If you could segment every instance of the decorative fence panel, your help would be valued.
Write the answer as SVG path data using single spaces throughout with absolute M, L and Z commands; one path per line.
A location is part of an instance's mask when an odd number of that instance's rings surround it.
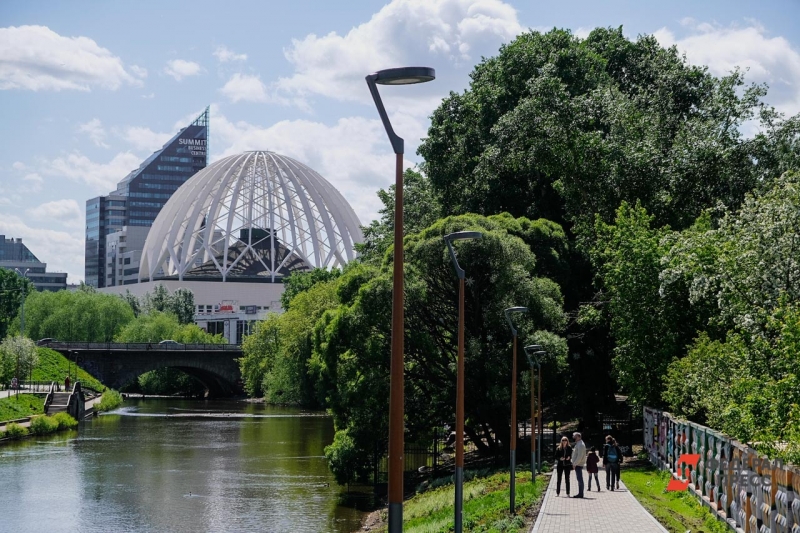
M 743 533 L 800 533 L 800 468 L 767 458 L 751 448 L 723 434 L 706 427 L 674 417 L 667 412 L 644 407 L 644 448 L 654 466 L 670 472 L 675 479 L 689 483 L 687 488 L 734 530 Z M 687 466 L 686 456 L 692 454 L 700 456 L 695 467 Z

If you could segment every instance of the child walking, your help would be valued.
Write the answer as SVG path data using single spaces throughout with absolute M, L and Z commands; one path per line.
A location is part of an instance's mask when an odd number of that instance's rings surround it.
M 597 488 L 598 493 L 600 489 L 598 475 L 598 468 L 599 458 L 596 452 L 596 447 L 593 446 L 587 456 L 586 463 L 587 470 L 588 474 L 588 490 L 591 491 L 592 478 L 593 480 L 594 478 Z

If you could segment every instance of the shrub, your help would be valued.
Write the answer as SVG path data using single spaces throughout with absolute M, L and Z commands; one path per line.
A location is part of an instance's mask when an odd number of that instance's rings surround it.
M 28 430 L 24 427 L 16 423 L 10 423 L 6 426 L 6 430 L 4 436 L 9 438 L 16 439 L 20 438 L 28 434 Z
M 78 426 L 78 422 L 74 418 L 65 412 L 61 412 L 54 415 L 52 418 L 57 422 L 59 430 L 64 429 L 72 429 Z
M 102 395 L 101 400 L 95 406 L 95 410 L 99 412 L 110 411 L 120 406 L 123 402 L 121 394 L 117 391 L 112 389 L 107 389 Z
M 30 427 L 30 432 L 36 435 L 42 435 L 52 433 L 59 429 L 59 423 L 54 418 L 44 415 L 40 415 L 31 418 Z

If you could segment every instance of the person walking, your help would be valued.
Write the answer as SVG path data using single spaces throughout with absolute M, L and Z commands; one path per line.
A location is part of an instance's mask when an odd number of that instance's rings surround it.
M 611 486 L 610 482 L 612 474 L 611 473 L 611 464 L 607 461 L 608 450 L 610 446 L 613 439 L 611 435 L 607 435 L 605 438 L 605 443 L 601 451 L 600 457 L 603 459 L 603 464 L 605 471 L 605 477 L 607 490 L 610 490 Z
M 585 443 L 582 440 L 581 433 L 575 432 L 573 435 L 574 444 L 571 459 L 572 464 L 575 472 L 578 485 L 578 494 L 574 495 L 573 498 L 584 498 L 584 488 L 583 471 L 586 464 L 586 458 L 587 456 Z
M 617 444 L 616 440 L 612 438 L 608 446 L 605 459 L 607 463 L 611 474 L 610 489 L 612 491 L 619 488 L 620 464 L 622 460 L 622 454 L 620 449 Z
M 64 382 L 65 386 L 65 391 L 66 393 L 69 389 L 71 382 L 69 375 L 66 375 L 65 378 Z
M 597 492 L 599 492 L 600 488 L 598 476 L 598 464 L 600 460 L 596 453 L 596 448 L 593 446 L 587 456 L 586 463 L 586 468 L 588 475 L 588 491 L 591 491 L 592 481 L 593 476 L 596 483 L 597 488 Z
M 555 458 L 557 473 L 557 496 L 560 495 L 562 476 L 563 474 L 566 484 L 566 494 L 570 496 L 570 477 L 572 469 L 572 464 L 571 459 L 573 450 L 567 437 L 563 435 L 559 447 L 556 448 Z

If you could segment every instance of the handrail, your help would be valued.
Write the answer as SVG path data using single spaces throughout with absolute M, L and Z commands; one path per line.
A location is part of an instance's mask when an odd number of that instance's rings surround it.
M 116 343 L 108 342 L 102 343 L 80 342 L 61 342 L 54 341 L 43 345 L 52 349 L 63 350 L 138 350 L 149 351 L 153 350 L 158 351 L 241 351 L 243 346 L 236 344 L 185 344 L 181 343 L 173 344 L 160 344 L 156 342 L 150 343 Z
M 45 399 L 43 408 L 43 412 L 47 413 L 47 410 L 49 406 L 52 402 L 54 396 L 55 382 L 51 382 L 49 391 L 46 396 Z

